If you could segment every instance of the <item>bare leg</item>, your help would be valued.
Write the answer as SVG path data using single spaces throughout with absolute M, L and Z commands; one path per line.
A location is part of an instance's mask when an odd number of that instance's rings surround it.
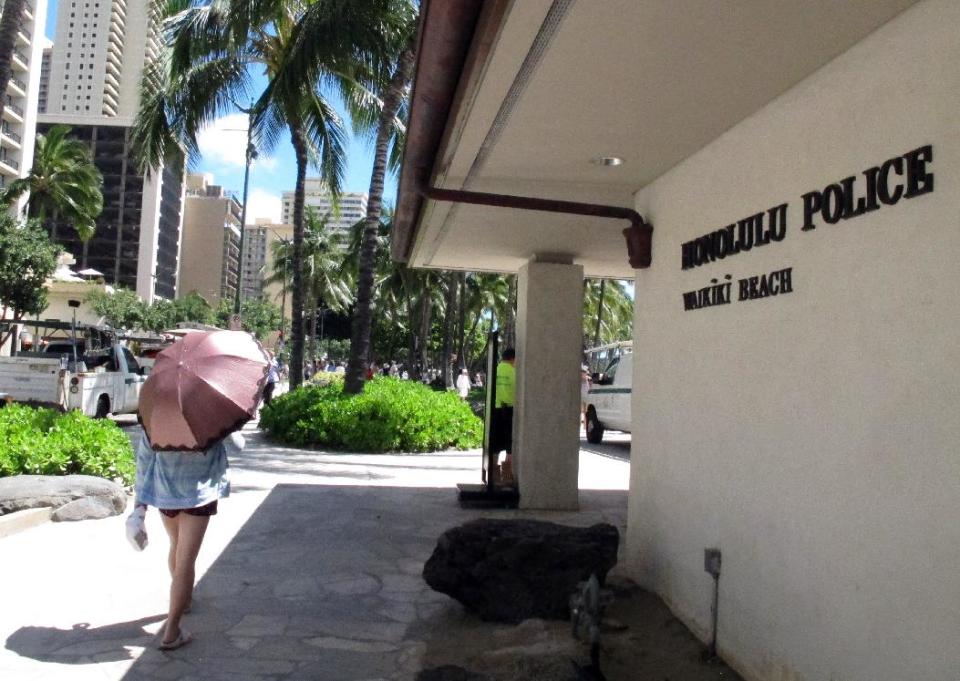
M 177 523 L 177 547 L 170 593 L 170 606 L 163 639 L 164 643 L 174 641 L 180 634 L 180 621 L 191 600 L 195 577 L 195 563 L 209 520 L 209 516 L 194 516 L 182 513 L 172 519 L 165 518 L 165 522 L 170 521 Z
M 168 556 L 168 568 L 172 579 L 175 572 L 177 547 L 178 541 L 178 531 L 179 525 L 177 517 L 171 518 L 161 513 L 160 516 L 170 541 Z

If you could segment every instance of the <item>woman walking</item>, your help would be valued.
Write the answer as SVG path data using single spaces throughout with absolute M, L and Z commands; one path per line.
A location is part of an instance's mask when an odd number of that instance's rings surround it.
M 216 515 L 219 499 L 229 495 L 228 457 L 243 449 L 243 437 L 236 433 L 254 415 L 267 380 L 269 358 L 261 346 L 248 334 L 236 330 L 191 334 L 158 355 L 156 364 L 142 391 L 139 416 L 144 430 L 136 451 L 135 514 L 142 518 L 148 505 L 158 508 L 170 542 L 168 560 L 171 582 L 168 616 L 159 647 L 163 650 L 174 650 L 187 644 L 193 639 L 181 625 L 182 617 L 190 610 L 195 579 L 195 565 L 211 516 Z

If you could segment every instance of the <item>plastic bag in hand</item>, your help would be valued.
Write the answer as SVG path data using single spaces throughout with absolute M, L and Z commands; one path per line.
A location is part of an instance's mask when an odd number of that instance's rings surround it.
M 148 539 L 145 525 L 146 507 L 142 506 L 135 506 L 133 510 L 126 520 L 126 536 L 136 551 L 141 551 L 148 545 Z

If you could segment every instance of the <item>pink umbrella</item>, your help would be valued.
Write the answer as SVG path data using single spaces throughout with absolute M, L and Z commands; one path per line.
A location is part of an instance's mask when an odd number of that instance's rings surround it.
M 219 439 L 240 428 L 253 416 L 259 403 L 266 380 L 269 359 L 261 345 L 250 334 L 239 331 L 214 331 L 188 334 L 157 355 L 156 362 L 140 396 L 140 418 L 152 446 L 158 450 L 203 450 Z

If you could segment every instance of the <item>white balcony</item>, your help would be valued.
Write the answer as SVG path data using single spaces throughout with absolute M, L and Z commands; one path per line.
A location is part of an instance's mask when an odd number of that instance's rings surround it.
M 29 60 L 27 56 L 18 50 L 15 49 L 13 52 L 13 57 L 12 62 L 15 67 L 22 71 L 28 71 Z
M 29 46 L 31 43 L 30 37 L 21 29 L 16 32 L 16 40 L 18 45 Z
M 7 101 L 4 105 L 3 118 L 18 124 L 22 124 L 24 121 L 24 112 L 21 106 L 9 100 L 9 96 Z
M 8 94 L 20 97 L 26 97 L 27 90 L 27 86 L 25 82 L 11 75 L 11 76 L 8 82 L 7 90 Z
M 22 148 L 22 135 L 11 128 L 8 123 L 4 122 L 0 131 L 0 139 L 10 147 L 19 150 Z
M 20 177 L 19 166 L 19 162 L 14 158 L 0 155 L 0 174 L 9 177 Z

